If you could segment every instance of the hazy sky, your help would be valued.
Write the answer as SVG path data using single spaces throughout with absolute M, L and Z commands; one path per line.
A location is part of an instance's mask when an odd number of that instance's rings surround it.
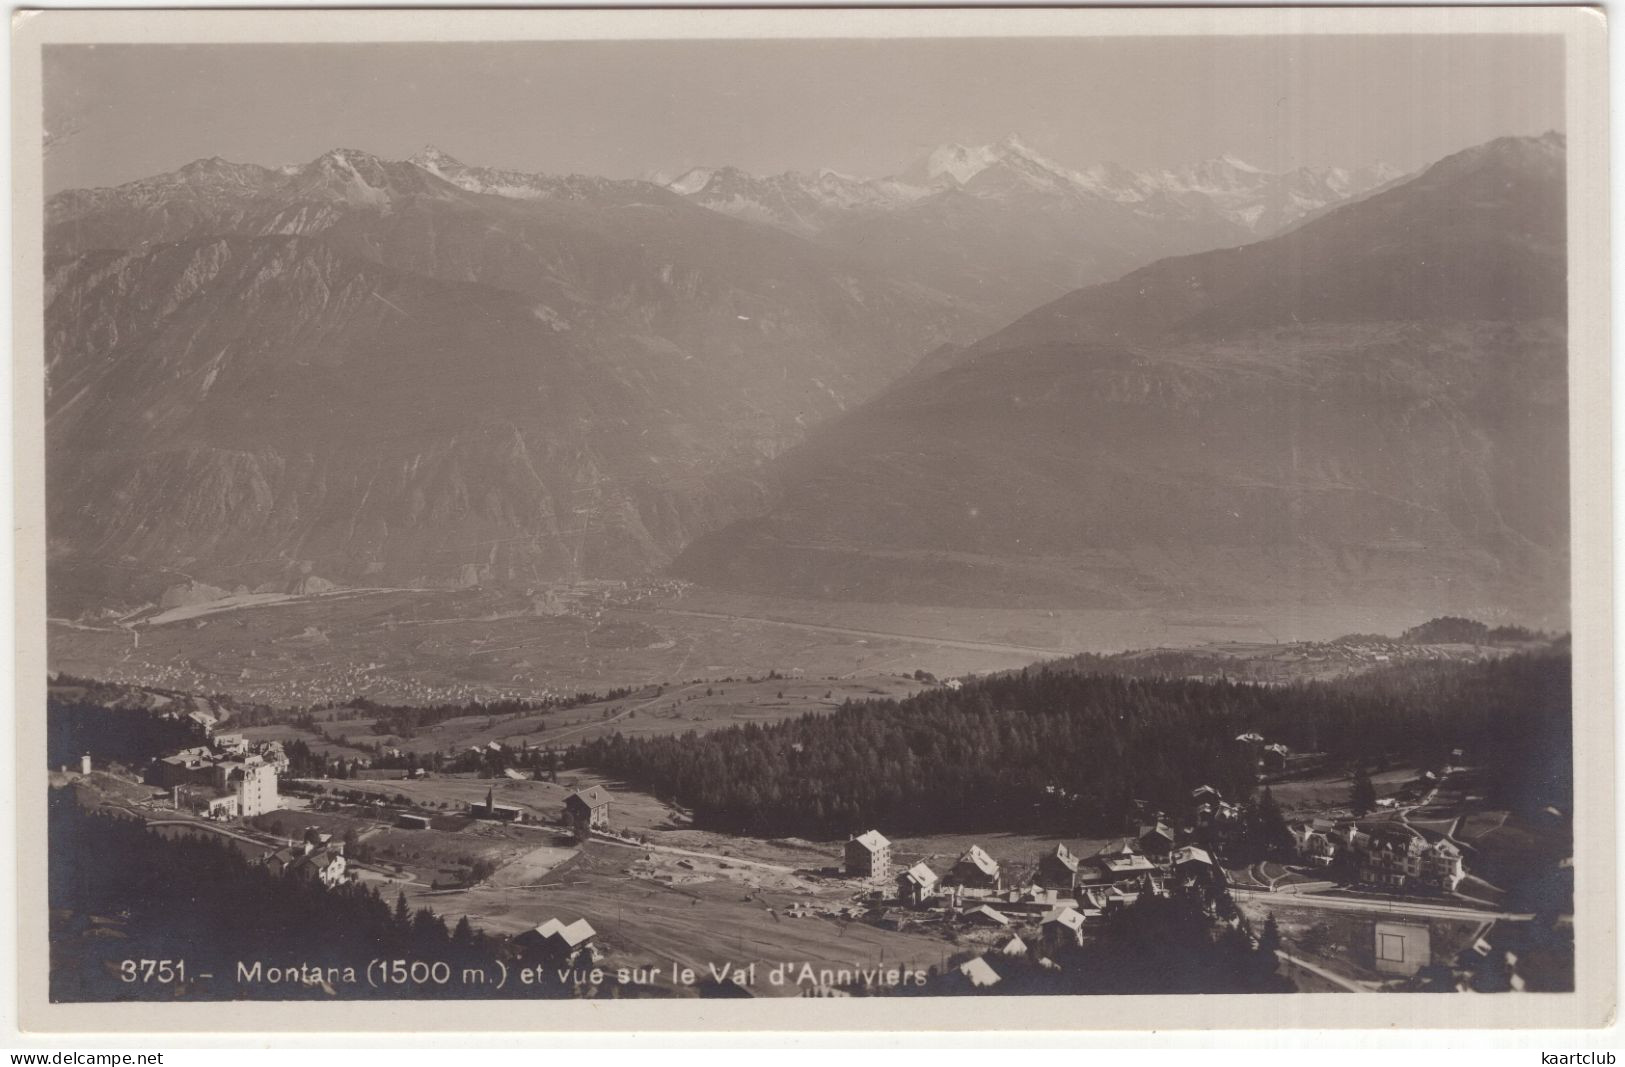
M 210 156 L 268 164 L 303 162 L 340 145 L 402 159 L 429 142 L 468 162 L 552 173 L 579 172 L 624 177 L 694 165 L 731 163 L 757 173 L 828 167 L 865 176 L 895 173 L 939 143 L 987 144 L 1012 131 L 1059 162 L 1077 166 L 1105 159 L 1133 167 L 1176 165 L 1230 153 L 1265 167 L 1388 162 L 1407 170 L 1495 136 L 1563 129 L 1561 41 L 1558 37 L 1319 37 L 1193 38 L 335 45 L 55 46 L 45 56 L 46 130 L 63 134 L 46 155 L 46 189 L 118 184 Z

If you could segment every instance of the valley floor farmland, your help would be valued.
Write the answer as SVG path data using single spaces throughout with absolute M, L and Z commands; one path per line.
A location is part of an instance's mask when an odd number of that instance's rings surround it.
M 344 759 L 368 758 L 380 744 L 419 754 L 438 752 L 451 755 L 495 742 L 509 748 L 566 746 L 617 733 L 633 738 L 699 732 L 746 724 L 767 725 L 808 714 L 828 713 L 847 701 L 907 697 L 927 684 L 900 675 L 841 679 L 764 679 L 643 688 L 628 696 L 585 703 L 575 706 L 498 715 L 480 714 L 444 720 L 404 738 L 378 726 L 378 717 L 351 708 L 327 709 L 314 713 L 309 728 L 287 722 L 245 727 L 239 731 L 251 742 L 301 740 L 320 756 Z
M 844 603 L 739 595 L 691 587 L 593 586 L 545 604 L 497 590 L 356 590 L 346 594 L 278 598 L 275 603 L 222 602 L 136 619 L 51 620 L 49 640 L 51 669 L 99 679 L 214 693 L 279 707 L 305 706 L 366 696 L 382 702 L 417 703 L 498 699 L 779 673 L 793 678 L 826 680 L 925 671 L 944 677 L 1021 667 L 1037 659 L 1084 650 L 1107 651 L 1155 645 L 1186 647 L 1220 640 L 1258 642 L 1327 637 L 1395 622 L 1352 613 L 1264 621 L 1245 614 L 1214 615 L 1188 612 L 980 609 Z

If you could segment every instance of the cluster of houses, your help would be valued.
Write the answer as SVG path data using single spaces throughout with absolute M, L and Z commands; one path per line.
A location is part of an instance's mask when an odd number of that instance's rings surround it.
M 1040 855 L 1033 878 L 1020 885 L 1008 885 L 1003 866 L 978 845 L 972 845 L 942 874 L 923 861 L 901 870 L 894 877 L 897 903 L 911 909 L 937 908 L 954 912 L 971 925 L 1004 928 L 1037 918 L 1043 944 L 1081 943 L 1086 925 L 1101 919 L 1110 906 L 1132 904 L 1143 895 L 1164 895 L 1172 883 L 1222 876 L 1208 852 L 1195 846 L 1175 847 L 1172 831 L 1161 822 L 1147 827 L 1139 837 L 1116 841 L 1085 860 L 1076 856 L 1062 843 Z M 875 829 L 849 839 L 844 850 L 848 875 L 875 881 L 890 876 L 891 843 Z
M 1031 943 L 1013 931 L 990 952 L 970 959 L 958 968 L 959 979 L 973 989 L 987 989 L 1002 981 L 995 964 L 1001 959 L 1032 957 L 1041 966 L 1055 970 L 1057 953 L 1083 945 L 1090 927 L 1101 920 L 1110 906 L 1131 904 L 1144 895 L 1165 896 L 1171 886 L 1223 876 L 1206 851 L 1194 846 L 1168 847 L 1149 855 L 1134 838 L 1123 838 L 1084 860 L 1074 856 L 1063 843 L 1041 855 L 1033 884 L 1021 889 L 1003 889 L 999 883 L 998 864 L 975 846 L 956 863 L 940 893 L 954 904 L 963 906 L 965 894 L 977 891 L 965 885 L 966 877 L 983 882 L 979 903 L 961 916 L 973 926 L 1008 929 L 1037 922 L 1037 938 Z M 918 886 L 939 884 L 929 866 L 921 862 L 899 876 L 900 898 L 906 886 L 913 900 L 922 899 Z M 1151 826 L 1142 837 L 1155 847 L 1164 836 Z
M 1454 891 L 1466 875 L 1462 848 L 1445 836 L 1430 838 L 1414 827 L 1392 819 L 1362 823 L 1352 819 L 1329 820 L 1318 819 L 1290 827 L 1301 861 L 1316 868 L 1343 867 L 1361 884 L 1396 891 L 1420 889 L 1446 893 Z
M 1235 737 L 1235 741 L 1253 754 L 1257 768 L 1266 774 L 1284 771 L 1291 756 L 1290 747 L 1280 743 L 1269 743 L 1263 735 L 1255 731 L 1249 731 Z
M 273 811 L 279 806 L 278 777 L 287 770 L 288 762 L 280 743 L 273 741 L 251 746 L 240 734 L 214 734 L 209 745 L 190 747 L 154 761 L 147 771 L 148 783 L 170 791 L 176 809 L 195 812 L 211 819 L 245 818 Z
M 610 793 L 600 786 L 593 786 L 570 793 L 563 802 L 561 823 L 584 837 L 596 830 L 608 830 L 610 818 Z M 484 802 L 471 805 L 469 811 L 474 817 L 506 822 L 527 822 L 527 811 L 520 806 L 496 803 L 493 786 L 488 791 Z

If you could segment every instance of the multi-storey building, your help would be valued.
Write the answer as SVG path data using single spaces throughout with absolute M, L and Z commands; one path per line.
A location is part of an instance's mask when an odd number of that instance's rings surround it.
M 845 867 L 849 875 L 864 878 L 886 877 L 889 873 L 890 863 L 890 842 L 876 830 L 870 830 L 849 840 L 845 847 Z

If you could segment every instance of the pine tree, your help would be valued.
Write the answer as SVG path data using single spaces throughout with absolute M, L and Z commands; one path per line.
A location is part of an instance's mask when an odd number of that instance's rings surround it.
M 1258 806 L 1259 845 L 1266 856 L 1278 859 L 1289 857 L 1294 849 L 1294 840 L 1283 814 L 1270 789 L 1266 786 Z
M 1357 817 L 1370 813 L 1376 806 L 1375 788 L 1363 764 L 1355 774 L 1351 789 L 1351 807 Z
M 396 929 L 404 933 L 410 930 L 412 919 L 411 912 L 404 891 L 400 891 L 394 910 L 392 920 Z
M 1266 920 L 1263 930 L 1259 938 L 1258 949 L 1260 953 L 1272 955 L 1281 947 L 1281 937 L 1275 915 L 1270 915 Z

